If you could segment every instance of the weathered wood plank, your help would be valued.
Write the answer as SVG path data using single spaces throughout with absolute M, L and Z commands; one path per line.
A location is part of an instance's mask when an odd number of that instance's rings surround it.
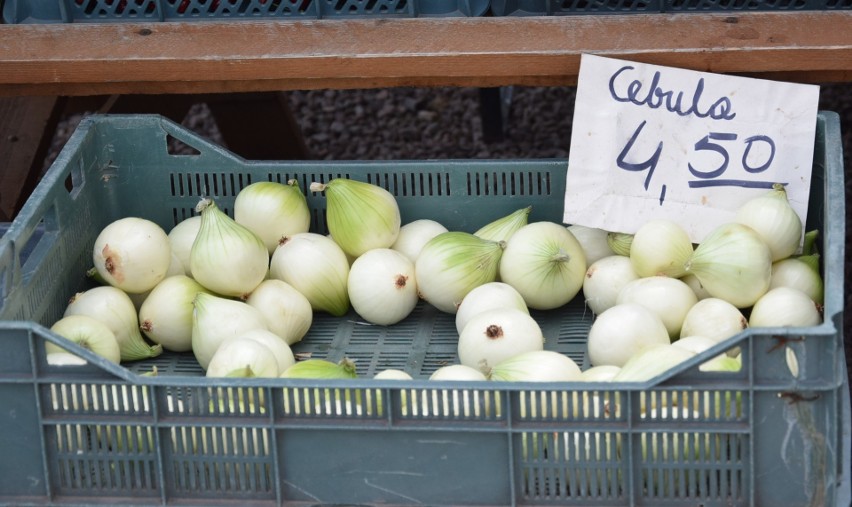
M 52 93 L 70 95 L 113 93 L 200 93 L 330 88 L 370 88 L 390 86 L 454 86 L 553 85 L 575 83 L 581 54 L 588 53 L 712 72 L 777 77 L 803 82 L 840 81 L 852 79 L 852 10 L 831 11 L 757 12 L 730 14 L 662 14 L 504 18 L 440 18 L 300 21 L 296 22 L 254 21 L 195 23 L 0 25 L 0 94 L 11 95 Z

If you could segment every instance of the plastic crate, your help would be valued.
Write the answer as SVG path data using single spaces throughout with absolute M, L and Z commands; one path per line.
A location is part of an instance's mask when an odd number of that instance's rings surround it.
M 347 356 L 355 359 L 361 378 L 349 381 L 276 379 L 206 379 L 190 354 L 167 353 L 153 360 L 117 366 L 72 345 L 67 348 L 89 360 L 86 366 L 52 367 L 44 361 L 45 342 L 65 343 L 46 328 L 63 313 L 68 296 L 88 286 L 85 276 L 95 236 L 108 222 L 130 214 L 150 218 L 168 229 L 189 215 L 200 196 L 212 196 L 228 211 L 238 190 L 253 181 L 297 179 L 301 184 L 344 176 L 380 184 L 397 196 L 404 222 L 429 216 L 456 230 L 470 231 L 510 211 L 532 204 L 531 220 L 561 220 L 566 160 L 333 162 L 248 162 L 157 116 L 95 116 L 84 119 L 0 242 L 0 428 L 0 504 L 275 505 L 479 505 L 847 506 L 850 500 L 850 408 L 843 338 L 844 184 L 838 115 L 819 113 L 808 229 L 820 228 L 825 284 L 825 323 L 811 328 L 749 329 L 648 383 L 556 383 L 440 382 L 425 380 L 432 371 L 456 360 L 454 317 L 422 303 L 408 319 L 391 327 L 365 325 L 354 312 L 340 319 L 318 313 L 310 332 L 294 350 L 334 360 Z M 546 347 L 570 354 L 584 365 L 585 338 L 593 319 L 580 296 L 563 308 L 535 314 L 547 338 Z M 698 372 L 699 363 L 735 346 L 742 348 L 743 369 L 732 373 Z M 385 368 L 403 368 L 416 378 L 412 381 L 372 380 L 372 373 Z M 324 196 L 308 192 L 316 232 L 324 232 Z M 689 410 L 642 412 L 646 404 L 681 406 Z M 170 155 L 174 143 L 185 143 L 195 155 Z M 789 353 L 797 358 L 798 375 L 787 366 Z M 145 376 L 156 365 L 160 375 Z
M 830 10 L 852 9 L 852 1 L 848 0 L 491 0 L 491 12 L 496 16 L 586 15 L 679 12 L 723 12 L 788 11 Z
M 481 16 L 488 10 L 490 0 L 52 0 L 6 0 L 3 10 L 4 21 L 9 24 L 32 23 L 200 21 L 214 21 L 264 19 L 297 20 L 328 18 L 358 18 L 367 17 L 396 18 L 459 16 Z

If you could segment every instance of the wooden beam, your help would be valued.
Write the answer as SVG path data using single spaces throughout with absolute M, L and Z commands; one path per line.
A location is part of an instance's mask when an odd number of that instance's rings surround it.
M 650 14 L 593 16 L 378 19 L 295 21 L 235 21 L 229 22 L 0 25 L 0 95 L 40 94 L 80 95 L 122 93 L 205 93 L 332 88 L 373 88 L 391 86 L 453 86 L 552 85 L 575 84 L 581 55 L 587 53 L 711 72 L 780 77 L 799 82 L 847 81 L 852 78 L 852 10 L 825 11 Z

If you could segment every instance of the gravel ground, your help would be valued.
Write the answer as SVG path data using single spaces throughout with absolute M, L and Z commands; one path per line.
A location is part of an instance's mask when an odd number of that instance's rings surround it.
M 290 106 L 298 121 L 311 157 L 323 160 L 438 159 L 469 158 L 534 158 L 567 157 L 570 143 L 575 88 L 569 87 L 529 88 L 516 86 L 511 92 L 503 140 L 486 143 L 480 113 L 479 90 L 471 88 L 394 88 L 390 89 L 298 91 L 289 93 Z M 845 167 L 852 172 L 852 84 L 832 84 L 821 87 L 820 109 L 838 112 L 841 116 Z M 224 144 L 213 119 L 204 104 L 196 104 L 184 121 L 184 125 L 220 144 Z M 56 136 L 53 153 L 61 146 L 80 118 L 76 115 L 63 122 Z M 852 365 L 852 320 L 847 316 L 844 326 L 847 362 Z M 847 204 L 852 196 L 852 177 L 846 176 Z M 846 280 L 852 279 L 852 263 L 845 262 Z M 846 205 L 846 221 L 852 224 L 852 206 Z M 852 303 L 849 291 L 844 290 L 844 302 Z M 851 236 L 847 227 L 847 245 Z

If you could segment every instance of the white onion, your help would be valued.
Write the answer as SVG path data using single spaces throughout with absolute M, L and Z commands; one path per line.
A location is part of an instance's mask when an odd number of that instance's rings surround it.
M 478 369 L 485 374 L 495 365 L 506 359 L 524 352 L 543 349 L 544 338 L 538 324 L 528 313 L 512 308 L 501 308 L 480 313 L 472 317 L 459 336 L 458 353 L 461 364 Z
M 406 372 L 402 370 L 396 369 L 384 369 L 374 375 L 373 379 L 394 380 L 413 380 L 412 376 Z
M 350 305 L 347 288 L 347 283 L 350 265 L 346 255 L 339 245 L 331 238 L 320 234 L 308 232 L 294 235 L 282 242 L 273 254 L 270 267 L 270 278 L 287 282 L 306 297 L 314 310 L 327 312 L 335 316 L 343 316 L 349 309 Z
M 455 320 L 457 331 L 460 335 L 465 326 L 473 316 L 484 311 L 508 307 L 514 308 L 530 313 L 523 298 L 519 292 L 511 286 L 502 282 L 489 282 L 472 289 L 464 298 L 458 307 Z
M 755 301 L 767 291 L 770 283 L 772 262 L 770 249 L 755 231 L 749 227 L 738 223 L 725 223 L 715 229 L 700 243 L 684 266 L 687 272 L 695 275 L 708 292 L 714 297 L 724 299 L 739 308 L 745 308 L 753 305 Z
M 503 360 L 493 366 L 488 374 L 488 378 L 495 381 L 542 382 L 577 381 L 582 377 L 580 369 L 574 360 L 567 356 L 558 352 L 549 350 L 533 350 L 518 354 Z
M 692 335 L 680 338 L 672 343 L 673 346 L 687 350 L 696 354 L 698 354 L 716 345 L 717 341 L 708 337 Z M 721 353 L 710 360 L 703 363 L 699 366 L 700 371 L 730 371 L 730 365 L 736 363 L 736 360 L 725 353 Z
M 436 221 L 428 219 L 418 219 L 401 226 L 396 240 L 391 246 L 391 248 L 398 251 L 406 256 L 413 262 L 415 262 L 425 244 L 437 235 L 449 231 L 445 226 Z
M 272 255 L 272 261 L 269 267 L 269 278 L 287 282 L 306 297 L 315 311 L 327 312 L 337 317 L 344 315 L 349 311 L 349 294 L 346 286 L 349 275 L 349 261 L 340 246 L 330 237 L 312 232 L 303 232 L 289 237 L 281 243 Z
M 136 308 L 128 295 L 120 289 L 110 286 L 99 286 L 77 294 L 71 299 L 63 316 L 76 315 L 87 315 L 104 323 L 114 334 L 120 348 L 122 361 L 132 361 L 159 356 L 162 351 L 162 346 L 158 344 L 151 346 L 144 339 L 141 334 Z
M 486 381 L 488 377 L 478 369 L 461 364 L 453 364 L 441 367 L 436 370 L 430 375 L 429 380 L 462 381 Z
M 310 190 L 314 192 L 324 192 L 327 200 L 326 217 L 329 232 L 333 238 L 347 254 L 357 257 L 369 250 L 376 248 L 389 248 L 396 240 L 400 230 L 401 220 L 398 205 L 393 195 L 382 187 L 369 183 L 343 178 L 335 178 L 324 184 L 316 182 L 311 183 Z
M 794 253 L 798 247 L 801 239 L 803 227 L 802 221 L 790 204 L 784 186 L 780 184 L 775 184 L 772 189 L 747 201 L 738 208 L 733 221 L 751 227 L 770 248 L 772 261 L 777 261 L 788 257 Z
M 813 300 L 806 294 L 800 290 L 787 287 L 778 287 L 768 291 L 754 304 L 749 317 L 749 327 L 802 327 L 819 325 L 822 321 L 820 312 Z
M 190 261 L 190 268 L 193 278 L 206 288 L 220 295 L 242 297 L 252 292 L 268 274 L 269 256 L 265 244 L 254 232 L 239 224 L 219 209 L 211 199 L 203 199 L 195 209 L 201 212 L 202 224 L 191 250 Z
M 421 297 L 439 310 L 449 313 L 456 313 L 458 305 L 471 290 L 483 284 L 495 281 L 501 256 L 503 252 L 504 243 L 486 240 L 469 233 L 458 231 L 450 231 L 436 236 L 424 246 L 415 264 L 416 283 Z
M 674 221 L 665 219 L 656 219 L 643 223 L 633 236 L 629 255 L 635 271 L 639 277 L 646 277 L 658 275 L 664 275 L 672 277 L 679 277 L 685 274 L 684 265 L 693 253 L 692 243 L 686 231 Z
M 696 335 L 706 337 L 718 342 L 722 341 L 739 333 L 748 327 L 748 321 L 739 309 L 730 303 L 718 298 L 708 298 L 699 301 L 687 312 L 681 330 L 680 337 Z
M 46 354 L 46 361 L 49 365 L 56 366 L 79 366 L 87 364 L 87 361 L 71 353 L 63 351 L 59 351 L 57 352 L 50 352 Z
M 698 300 L 706 299 L 707 298 L 712 297 L 708 291 L 704 287 L 696 276 L 692 274 L 687 274 L 680 278 L 679 279 L 688 285 L 692 289 L 696 296 Z
M 278 364 L 271 350 L 261 342 L 249 338 L 237 337 L 225 341 L 219 346 L 212 357 L 206 370 L 206 377 L 230 377 L 235 378 L 242 377 L 246 378 L 263 377 L 277 378 L 279 374 Z
M 269 330 L 257 328 L 243 333 L 236 337 L 229 340 L 253 340 L 262 344 L 269 349 L 277 364 L 277 373 L 273 376 L 277 376 L 291 366 L 296 362 L 294 354 L 288 343 Z
M 200 215 L 196 215 L 185 219 L 174 226 L 168 234 L 169 241 L 171 246 L 172 253 L 179 258 L 184 269 L 184 274 L 191 277 L 190 262 L 190 255 L 192 246 L 200 229 L 202 220 Z
M 171 262 L 171 249 L 168 236 L 162 228 L 152 221 L 136 217 L 128 217 L 114 221 L 101 230 L 95 241 L 93 249 L 93 260 L 96 270 L 107 283 L 128 293 L 141 293 L 150 290 L 165 277 Z
M 670 344 L 661 344 L 642 348 L 630 357 L 622 366 L 618 374 L 613 378 L 611 382 L 638 382 L 650 380 L 668 371 L 679 364 L 688 360 L 695 356 L 695 352 Z
M 201 367 L 206 370 L 214 354 L 221 344 L 230 338 L 236 337 L 248 331 L 255 329 L 266 329 L 265 319 L 259 310 L 243 302 L 228 299 L 206 293 L 201 292 L 196 295 L 194 303 L 192 334 L 191 340 L 193 353 Z
M 665 326 L 658 316 L 643 306 L 633 303 L 626 303 L 613 306 L 597 316 L 590 329 L 587 343 L 589 359 L 593 366 L 612 365 L 621 367 L 634 355 L 643 349 L 655 345 L 670 344 L 670 339 Z
M 587 269 L 583 283 L 583 293 L 585 302 L 595 315 L 599 314 L 616 304 L 617 297 L 623 287 L 632 281 L 638 279 L 629 257 L 618 255 L 610 255 L 595 262 Z
M 295 180 L 290 180 L 285 184 L 274 182 L 255 182 L 243 188 L 238 194 L 234 202 L 234 220 L 258 235 L 266 246 L 270 257 L 277 247 L 281 238 L 308 231 L 311 217 L 305 196 Z
M 607 382 L 612 380 L 617 375 L 621 368 L 614 365 L 601 365 L 597 366 L 593 366 L 583 371 L 579 380 L 587 382 Z
M 268 329 L 285 341 L 289 346 L 301 341 L 307 333 L 313 321 L 313 309 L 308 299 L 291 285 L 281 280 L 275 279 L 269 279 L 264 281 L 245 299 L 246 303 L 255 308 L 263 315 Z
M 682 324 L 687 312 L 698 300 L 693 290 L 681 280 L 664 276 L 652 276 L 631 281 L 624 286 L 617 297 L 616 304 L 627 303 L 635 303 L 645 307 L 652 311 L 662 320 L 671 338 L 679 337 Z
M 364 253 L 355 260 L 350 268 L 347 285 L 350 302 L 354 310 L 364 319 L 372 324 L 385 325 L 392 325 L 402 320 L 410 314 L 419 301 L 414 264 L 410 259 L 398 251 L 387 248 L 377 248 Z
M 499 276 L 502 281 L 511 285 L 521 293 L 529 308 L 544 310 L 557 308 L 567 303 L 581 291 L 587 267 L 585 256 L 581 245 L 566 227 L 552 222 L 534 222 L 523 227 L 513 234 L 508 241 L 499 264 Z
M 51 327 L 51 331 L 104 358 L 111 362 L 118 364 L 121 358 L 119 345 L 114 334 L 107 325 L 88 315 L 70 315 L 62 318 L 54 323 Z M 45 342 L 45 348 L 49 364 L 82 364 L 57 354 L 68 354 L 85 365 L 86 361 L 51 342 Z
M 808 295 L 817 305 L 822 305 L 824 301 L 824 284 L 819 269 L 819 254 L 813 254 L 805 256 L 792 257 L 774 262 L 772 266 L 770 285 L 770 289 L 778 287 L 787 287 L 800 290 Z
M 155 343 L 162 345 L 165 349 L 177 352 L 191 351 L 193 302 L 198 292 L 210 292 L 190 277 L 183 275 L 175 275 L 167 278 L 160 282 L 150 293 L 141 306 L 139 312 L 140 328 L 145 335 Z
M 567 227 L 582 246 L 586 259 L 588 265 L 592 265 L 595 262 L 605 257 L 615 255 L 615 252 L 611 249 L 607 240 L 608 231 L 601 229 L 574 224 Z

